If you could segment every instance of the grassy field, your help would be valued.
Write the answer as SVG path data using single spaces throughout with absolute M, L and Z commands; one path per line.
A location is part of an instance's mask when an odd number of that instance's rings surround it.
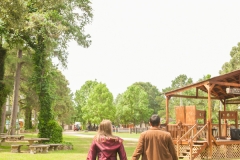
M 44 154 L 40 153 L 34 154 L 30 154 L 28 150 L 28 145 L 27 147 L 28 142 L 2 142 L 0 148 L 0 160 L 77 160 L 85 160 L 91 143 L 92 142 L 92 138 L 88 138 L 70 135 L 63 135 L 63 141 L 66 142 L 71 142 L 73 145 L 74 149 L 72 150 L 68 150 L 48 151 L 50 152 Z M 130 159 L 133 152 L 137 143 L 138 142 L 129 141 L 125 140 L 124 143 L 125 149 L 127 153 L 128 159 Z M 11 144 L 24 144 L 21 148 L 22 153 L 11 153 Z M 116 135 L 125 138 L 138 138 L 140 134 L 119 133 L 118 134 L 114 134 Z M 88 135 L 94 135 L 97 133 L 95 132 L 76 132 L 76 133 Z M 24 134 L 26 138 L 34 137 L 38 137 L 37 136 L 36 134 Z

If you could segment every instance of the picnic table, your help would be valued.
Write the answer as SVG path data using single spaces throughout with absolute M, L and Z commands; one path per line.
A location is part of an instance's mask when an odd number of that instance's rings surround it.
M 31 145 L 35 142 L 40 143 L 43 141 L 47 141 L 50 139 L 48 138 L 25 138 L 21 141 L 28 141 L 29 143 L 29 145 Z
M 0 136 L 7 135 L 7 133 L 0 133 Z
M 1 138 L 1 142 L 5 142 L 5 140 L 13 140 L 14 141 L 19 140 L 23 140 L 24 139 L 24 135 L 2 135 L 0 138 Z

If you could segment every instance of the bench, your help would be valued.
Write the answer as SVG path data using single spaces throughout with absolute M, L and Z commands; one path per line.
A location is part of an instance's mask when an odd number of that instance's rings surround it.
M 20 149 L 22 148 L 20 147 L 24 145 L 17 144 L 13 144 L 15 145 L 11 145 L 11 152 L 14 153 L 20 153 L 22 151 Z
M 1 142 L 5 142 L 7 137 L 1 137 Z
M 31 154 L 42 153 L 47 153 L 48 151 L 49 145 L 39 144 L 32 144 L 34 145 L 29 145 L 30 152 Z
M 60 144 L 48 144 L 49 146 L 48 150 L 51 151 L 58 150 L 58 147 L 62 145 Z
M 10 141 L 14 141 L 23 140 L 24 139 L 24 135 L 4 135 L 0 137 L 2 139 L 1 142 L 5 142 L 6 140 Z
M 3 135 L 7 135 L 7 133 L 0 133 L 1 137 Z

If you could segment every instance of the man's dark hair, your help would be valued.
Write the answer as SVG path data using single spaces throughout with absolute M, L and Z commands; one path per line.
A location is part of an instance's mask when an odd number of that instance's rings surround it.
M 149 120 L 152 126 L 158 126 L 160 123 L 160 119 L 159 115 L 155 114 L 151 116 L 150 120 Z

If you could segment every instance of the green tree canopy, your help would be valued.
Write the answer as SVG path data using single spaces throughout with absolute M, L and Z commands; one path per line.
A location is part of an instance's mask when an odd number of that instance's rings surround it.
M 112 121 L 114 120 L 115 112 L 116 111 L 114 106 L 113 103 L 113 96 L 111 92 L 108 89 L 106 85 L 102 83 L 97 83 L 99 84 L 95 85 L 92 91 L 89 95 L 89 97 L 85 106 L 82 107 L 83 119 L 86 121 L 88 121 L 95 124 L 99 124 L 103 119 L 108 119 Z
M 231 49 L 230 54 L 231 58 L 230 61 L 223 64 L 222 69 L 218 72 L 221 74 L 225 74 L 233 71 L 236 70 L 240 69 L 240 41 L 237 45 L 237 46 L 232 47 L 232 51 Z
M 149 102 L 147 93 L 144 90 L 140 85 L 136 85 L 132 84 L 134 85 L 129 86 L 126 91 L 122 94 L 122 96 L 117 104 L 117 110 L 116 115 L 122 124 L 124 124 L 133 123 L 134 125 L 139 124 L 140 124 L 143 122 L 148 122 L 149 117 L 150 117 L 153 112 L 153 109 L 149 108 Z
M 83 116 L 82 107 L 86 106 L 88 100 L 91 92 L 92 92 L 94 88 L 98 83 L 95 79 L 95 81 L 88 80 L 90 81 L 86 81 L 84 85 L 83 84 L 79 90 L 76 90 L 74 97 L 75 106 L 76 110 L 76 121 L 84 122 L 83 123 L 84 125 L 86 122 L 83 118 Z

